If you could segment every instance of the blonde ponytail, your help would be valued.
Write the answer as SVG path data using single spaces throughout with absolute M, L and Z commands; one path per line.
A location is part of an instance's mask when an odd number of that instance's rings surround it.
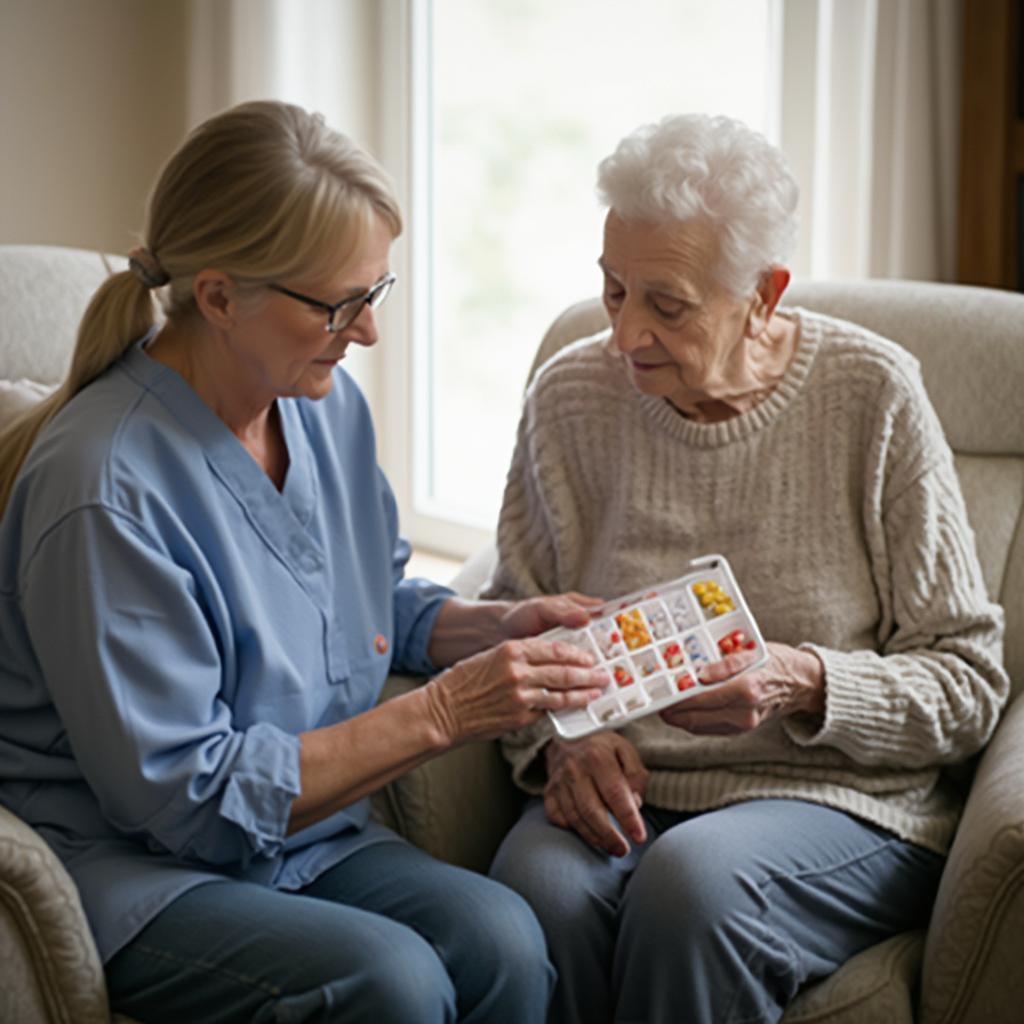
M 196 127 L 164 167 L 149 198 L 144 246 L 129 253 L 130 271 L 111 275 L 95 294 L 80 326 L 69 375 L 54 394 L 24 414 L 0 434 L 0 516 L 6 509 L 13 483 L 38 433 L 74 396 L 109 367 L 155 323 L 156 311 L 150 289 L 159 287 L 164 312 L 171 321 L 194 314 L 193 278 L 203 268 L 218 268 L 244 286 L 258 286 L 289 277 L 338 271 L 357 250 L 373 217 L 383 222 L 395 237 L 402 231 L 401 213 L 389 178 L 376 162 L 347 137 L 327 127 L 322 116 L 282 102 L 259 101 L 237 105 Z
M 68 376 L 52 394 L 21 414 L 0 433 L 0 517 L 6 509 L 14 482 L 38 434 L 77 393 L 119 359 L 126 349 L 149 330 L 156 322 L 156 311 L 151 293 L 134 273 L 126 271 L 111 275 L 94 294 L 80 324 Z

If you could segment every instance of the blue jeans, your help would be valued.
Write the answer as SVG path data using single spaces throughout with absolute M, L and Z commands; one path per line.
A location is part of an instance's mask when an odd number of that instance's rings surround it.
M 693 815 L 644 808 L 649 839 L 620 860 L 595 851 L 574 833 L 548 823 L 540 800 L 533 800 L 500 847 L 491 874 L 526 897 L 541 920 L 558 977 L 549 1020 L 569 1024 L 599 1024 L 604 1021 L 686 1024 L 749 1024 L 777 1021 L 803 984 L 830 974 L 851 956 L 893 934 L 926 925 L 945 858 L 841 812 L 798 800 L 758 800 Z
M 537 919 L 519 896 L 489 879 L 440 862 L 405 842 L 387 842 L 364 848 L 296 894 L 227 879 L 196 887 L 172 902 L 107 964 L 107 980 L 113 1009 L 147 1023 L 340 1021 L 379 1024 L 454 1021 L 535 1023 L 544 1019 L 554 979 Z

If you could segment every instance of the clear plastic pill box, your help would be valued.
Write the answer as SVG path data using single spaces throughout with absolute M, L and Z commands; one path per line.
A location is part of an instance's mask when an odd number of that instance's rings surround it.
M 710 554 L 692 561 L 688 573 L 676 579 L 610 601 L 593 613 L 590 625 L 576 630 L 559 627 L 543 634 L 544 638 L 569 643 L 589 652 L 607 672 L 608 684 L 602 694 L 584 708 L 548 713 L 557 731 L 563 738 L 574 739 L 605 729 L 615 728 L 692 696 L 707 686 L 696 679 L 701 666 L 734 653 L 749 651 L 753 659 L 742 671 L 761 665 L 767 660 L 767 648 L 724 556 Z

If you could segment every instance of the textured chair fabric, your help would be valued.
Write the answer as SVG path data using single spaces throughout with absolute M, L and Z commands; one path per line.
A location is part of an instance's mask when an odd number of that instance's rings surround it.
M 1024 776 L 1024 707 L 1015 699 L 978 766 L 967 807 L 946 867 L 929 929 L 895 937 L 855 957 L 832 976 L 802 992 L 783 1017 L 785 1024 L 824 1022 L 831 1024 L 1009 1024 L 1024 1020 L 1024 975 L 1013 967 L 1024 958 Z M 785 301 L 859 323 L 902 344 L 921 361 L 924 381 L 952 446 L 989 593 L 1004 606 L 1007 619 L 1006 662 L 1017 695 L 1024 682 L 1024 404 L 1024 296 L 980 288 L 912 282 L 806 282 L 789 289 Z M 490 821 L 514 821 L 522 801 L 507 787 L 507 775 L 495 781 L 491 759 L 479 752 L 481 772 L 472 772 L 466 761 L 441 757 L 388 787 L 391 806 L 415 811 L 404 822 L 408 835 L 429 850 L 452 856 L 448 837 L 479 813 L 463 801 L 475 789 Z M 552 325 L 539 346 L 529 377 L 565 344 L 605 329 L 608 320 L 598 299 L 589 299 L 569 307 Z M 486 581 L 494 564 L 494 546 L 475 555 L 454 581 L 459 593 L 474 594 Z M 489 842 L 478 835 L 456 860 L 479 870 L 486 866 L 479 852 L 494 850 L 503 833 L 497 829 Z M 457 793 L 442 814 L 427 812 L 432 799 Z
M 1024 1019 L 1024 983 L 1019 967 L 1024 954 L 1024 711 L 1019 700 L 1012 705 L 981 761 L 944 876 L 928 933 L 899 935 L 857 956 L 829 978 L 804 992 L 785 1014 L 785 1024 L 904 1024 L 997 1024 Z M 1004 605 L 1007 615 L 1007 661 L 1016 689 L 1024 683 L 1024 403 L 1017 394 L 1024 377 L 1024 297 L 986 290 L 897 282 L 807 284 L 790 292 L 795 303 L 855 320 L 902 343 L 922 360 L 925 381 L 954 449 L 990 592 Z M 101 966 L 73 884 L 34 830 L 0 807 L 0 1020 L 28 1024 L 47 1021 L 91 1024 L 110 1020 Z M 470 744 L 415 770 L 376 795 L 376 815 L 433 854 L 482 871 L 522 804 L 494 743 Z M 51 386 L 64 374 L 80 315 L 107 270 L 98 254 L 48 247 L 0 246 L 0 385 L 28 380 Z M 600 330 L 607 323 L 599 302 L 591 300 L 571 308 L 552 326 L 537 355 L 537 366 L 564 344 Z M 492 570 L 493 547 L 470 560 L 455 581 L 460 594 L 475 594 Z M 385 697 L 419 684 L 416 679 L 393 676 Z M 12 401 L 29 401 L 41 391 L 28 384 Z

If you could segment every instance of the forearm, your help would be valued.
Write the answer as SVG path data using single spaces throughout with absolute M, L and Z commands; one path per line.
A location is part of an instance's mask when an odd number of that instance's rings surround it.
M 437 616 L 427 655 L 439 669 L 452 665 L 456 662 L 495 645 L 508 638 L 503 628 L 503 619 L 512 607 L 508 601 L 469 601 L 453 598 L 445 602 Z
M 310 826 L 382 787 L 391 781 L 449 748 L 452 744 L 437 718 L 428 684 L 345 721 L 300 734 L 300 763 L 301 793 L 292 803 L 288 835 Z

